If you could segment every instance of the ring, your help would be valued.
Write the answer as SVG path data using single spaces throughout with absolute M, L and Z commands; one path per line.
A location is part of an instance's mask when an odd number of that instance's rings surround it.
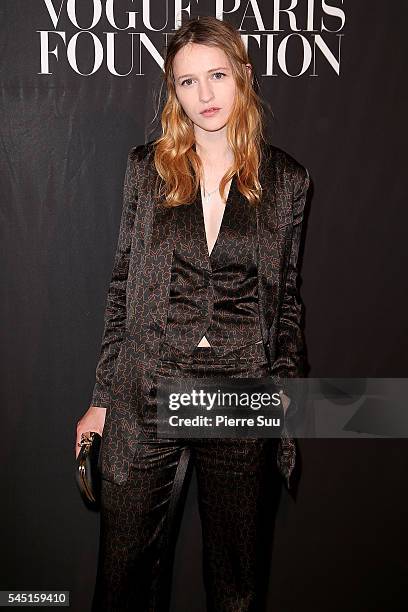
M 81 434 L 81 439 L 79 443 L 78 441 L 78 446 L 83 447 L 81 446 L 86 446 L 92 444 L 93 437 L 93 433 L 89 431 L 90 432 L 85 432 Z

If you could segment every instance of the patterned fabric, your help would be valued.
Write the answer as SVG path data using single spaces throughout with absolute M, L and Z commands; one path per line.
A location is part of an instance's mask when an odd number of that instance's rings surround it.
M 101 346 L 91 404 L 107 408 L 99 465 L 103 478 L 119 484 L 126 483 L 139 439 L 143 433 L 148 398 L 154 379 L 167 319 L 172 260 L 177 232 L 177 209 L 154 205 L 153 192 L 158 175 L 153 160 L 153 142 L 130 149 L 124 182 L 122 214 L 117 247 L 108 292 Z M 260 169 L 260 181 L 263 188 L 262 200 L 255 211 L 258 249 L 257 254 L 259 318 L 263 342 L 268 355 L 273 380 L 289 395 L 285 378 L 303 376 L 304 340 L 301 325 L 302 305 L 297 287 L 298 269 L 297 265 L 304 209 L 309 182 L 309 172 L 290 155 L 271 144 L 264 146 Z M 284 435 L 279 445 L 277 461 L 286 486 L 290 488 L 291 475 L 295 466 L 296 442 Z M 237 188 L 235 195 L 239 206 L 245 199 Z
M 262 340 L 259 319 L 257 291 L 258 291 L 256 257 L 256 220 L 255 211 L 247 201 L 239 202 L 236 196 L 236 177 L 232 180 L 217 239 L 209 257 L 206 238 L 201 196 L 190 206 L 181 206 L 176 209 L 177 238 L 173 256 L 168 313 L 165 332 L 165 342 L 181 348 L 184 353 L 191 354 L 204 334 L 218 355 L 224 355 L 235 348 Z
M 203 537 L 203 570 L 208 612 L 248 612 L 261 609 L 263 591 L 267 585 L 268 574 L 265 570 L 264 558 L 265 531 L 272 522 L 276 507 L 270 494 L 273 484 L 269 466 L 276 455 L 277 439 L 154 439 L 142 438 L 137 444 L 127 481 L 121 486 L 106 480 L 102 481 L 100 540 L 97 575 L 92 610 L 98 612 L 117 610 L 137 610 L 141 612 L 167 612 L 170 604 L 174 551 L 191 469 L 195 466 L 197 475 L 198 501 Z M 262 345 L 253 345 L 235 351 L 228 356 L 218 357 L 212 349 L 199 346 L 190 357 L 169 345 L 163 344 L 154 382 L 148 400 L 151 414 L 156 414 L 157 377 L 174 379 L 211 377 L 262 378 L 268 376 L 269 364 Z

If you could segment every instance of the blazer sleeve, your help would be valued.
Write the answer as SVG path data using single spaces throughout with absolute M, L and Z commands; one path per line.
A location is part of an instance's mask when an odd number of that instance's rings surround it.
M 115 370 L 115 366 L 121 343 L 123 339 L 126 326 L 127 311 L 126 306 L 126 290 L 133 230 L 135 219 L 138 197 L 138 173 L 137 160 L 135 154 L 137 147 L 132 147 L 128 154 L 127 163 L 123 186 L 123 194 L 122 209 L 119 233 L 108 292 L 104 316 L 104 327 L 99 358 L 96 368 L 95 381 L 91 401 L 92 406 L 110 408 L 110 384 Z
M 286 274 L 283 299 L 281 306 L 278 326 L 276 358 L 272 365 L 271 371 L 274 379 L 281 389 L 287 391 L 287 387 L 282 379 L 302 376 L 303 368 L 304 342 L 304 335 L 301 327 L 302 321 L 303 308 L 297 285 L 298 281 L 298 257 L 303 224 L 303 217 L 307 193 L 310 183 L 309 170 L 299 165 L 294 177 L 293 200 L 293 217 L 292 236 L 290 254 Z

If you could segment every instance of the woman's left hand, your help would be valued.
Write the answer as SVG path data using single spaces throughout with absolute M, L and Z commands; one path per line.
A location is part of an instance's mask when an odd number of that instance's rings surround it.
M 286 415 L 287 408 L 288 408 L 291 402 L 291 399 L 281 391 L 279 393 L 281 397 L 283 410 L 284 411 L 284 415 Z

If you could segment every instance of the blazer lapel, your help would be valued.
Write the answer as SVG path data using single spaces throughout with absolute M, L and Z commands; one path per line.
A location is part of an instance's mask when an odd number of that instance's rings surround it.
M 174 246 L 175 234 L 175 219 L 177 210 L 174 208 L 164 208 L 160 206 L 155 208 L 153 216 L 153 224 L 150 242 L 145 260 L 145 286 L 149 293 L 149 313 L 151 321 L 160 328 L 164 329 L 166 319 L 167 311 L 169 287 L 171 279 L 171 269 Z
M 277 238 L 277 229 L 278 221 L 276 211 L 276 200 L 274 186 L 274 174 L 271 170 L 272 164 L 266 169 L 266 156 L 263 155 L 260 172 L 260 181 L 263 187 L 261 202 L 256 206 L 256 218 L 258 247 L 257 258 L 258 274 L 258 297 L 259 301 L 261 330 L 265 345 L 270 337 L 270 332 L 274 322 L 278 303 L 280 256 Z

